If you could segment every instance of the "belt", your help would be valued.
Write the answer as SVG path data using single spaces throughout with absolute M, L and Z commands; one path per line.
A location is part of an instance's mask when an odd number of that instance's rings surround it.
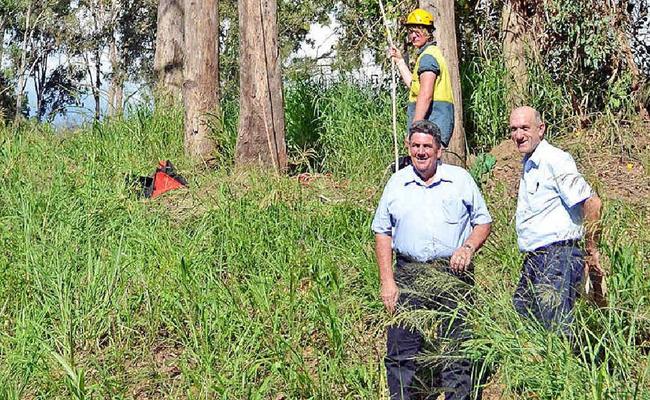
M 431 259 L 424 261 L 417 260 L 410 257 L 401 253 L 396 253 L 396 261 L 406 263 L 411 263 L 428 264 L 438 262 L 449 262 L 450 258 L 451 257 L 446 257 Z
M 563 240 L 551 243 L 550 244 L 539 247 L 531 251 L 525 252 L 528 253 L 533 253 L 542 252 L 547 250 L 553 247 L 578 247 L 581 241 L 580 239 L 566 239 L 568 240 Z

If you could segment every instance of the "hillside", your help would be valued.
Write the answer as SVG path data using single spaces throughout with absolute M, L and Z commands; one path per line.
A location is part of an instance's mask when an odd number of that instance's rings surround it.
M 80 132 L 57 134 L 40 127 L 1 131 L 2 190 L 0 194 L 0 281 L 0 383 L 0 398 L 226 398 L 231 399 L 386 398 L 383 364 L 384 328 L 388 318 L 379 299 L 370 220 L 386 177 L 383 172 L 391 157 L 390 144 L 382 148 L 384 130 L 366 128 L 362 144 L 338 147 L 343 143 L 355 143 L 357 133 L 334 116 L 320 138 L 325 155 L 336 149 L 341 158 L 327 158 L 321 171 L 278 177 L 255 171 L 235 172 L 226 160 L 216 171 L 195 167 L 182 155 L 181 134 L 178 115 L 141 112 L 131 120 L 108 122 Z M 558 140 L 572 151 L 606 198 L 605 231 L 600 247 L 607 260 L 610 308 L 599 310 L 586 303 L 579 304 L 576 331 L 580 341 L 576 353 L 567 342 L 517 318 L 509 302 L 521 263 L 513 228 L 514 186 L 518 161 L 509 155 L 508 141 L 494 150 L 498 163 L 484 190 L 495 224 L 490 240 L 477 257 L 477 303 L 471 315 L 476 337 L 465 350 L 471 357 L 485 361 L 489 398 L 520 398 L 563 399 L 645 397 L 649 396 L 647 352 L 650 335 L 647 270 L 650 241 L 647 206 L 649 150 L 639 139 L 643 126 L 625 132 L 636 137 L 630 151 L 593 140 L 596 130 L 566 135 Z M 189 189 L 169 193 L 153 201 L 137 199 L 124 184 L 124 174 L 149 174 L 160 158 L 171 158 L 190 182 Z M 364 150 L 381 157 L 366 160 Z

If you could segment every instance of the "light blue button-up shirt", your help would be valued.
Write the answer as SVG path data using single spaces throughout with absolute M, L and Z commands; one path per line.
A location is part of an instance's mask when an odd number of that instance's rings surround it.
M 393 175 L 385 187 L 372 223 L 372 230 L 376 233 L 392 236 L 392 245 L 396 252 L 418 261 L 427 261 L 444 257 L 450 257 L 457 248 L 461 246 L 469 236 L 473 226 L 492 222 L 484 200 L 473 178 L 463 168 L 439 163 L 433 182 L 427 186 L 410 165 Z
M 592 189 L 579 172 L 573 159 L 569 154 L 549 144 L 546 140 L 542 140 L 532 154 L 523 159 L 523 173 L 520 181 L 516 217 L 516 228 L 518 236 L 518 245 L 521 251 L 531 251 L 555 242 L 581 238 L 583 234 L 582 221 L 582 206 L 584 201 L 593 195 Z

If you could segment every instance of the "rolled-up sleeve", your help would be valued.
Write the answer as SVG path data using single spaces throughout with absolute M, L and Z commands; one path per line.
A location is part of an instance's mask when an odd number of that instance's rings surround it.
M 578 171 L 574 159 L 567 154 L 551 166 L 553 177 L 558 193 L 562 200 L 568 207 L 572 207 L 584 201 L 593 195 L 593 191 L 591 187 L 584 178 Z
M 424 54 L 420 60 L 419 67 L 417 72 L 418 76 L 424 72 L 432 72 L 436 74 L 436 75 L 440 75 L 440 69 L 439 65 L 437 61 L 433 56 L 429 54 Z
M 383 234 L 391 236 L 392 232 L 392 223 L 390 214 L 388 206 L 390 194 L 390 187 L 388 184 L 385 188 L 375 213 L 371 226 L 372 231 L 377 234 Z
M 492 219 L 484 199 L 479 189 L 474 180 L 470 177 L 466 185 L 467 191 L 465 198 L 467 199 L 465 204 L 469 212 L 471 225 L 473 226 L 491 223 Z

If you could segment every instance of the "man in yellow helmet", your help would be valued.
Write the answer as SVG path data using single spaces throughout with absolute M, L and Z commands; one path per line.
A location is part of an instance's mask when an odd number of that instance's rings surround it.
M 407 109 L 408 119 L 407 132 L 413 122 L 426 119 L 438 125 L 441 132 L 441 141 L 444 147 L 448 146 L 453 132 L 454 124 L 454 104 L 451 80 L 448 70 L 447 63 L 436 43 L 433 36 L 434 26 L 434 18 L 432 14 L 422 9 L 416 9 L 408 15 L 406 23 L 408 30 L 408 39 L 417 49 L 417 58 L 412 72 L 397 48 L 393 46 L 389 48 L 389 54 L 395 61 L 404 82 L 410 89 Z

